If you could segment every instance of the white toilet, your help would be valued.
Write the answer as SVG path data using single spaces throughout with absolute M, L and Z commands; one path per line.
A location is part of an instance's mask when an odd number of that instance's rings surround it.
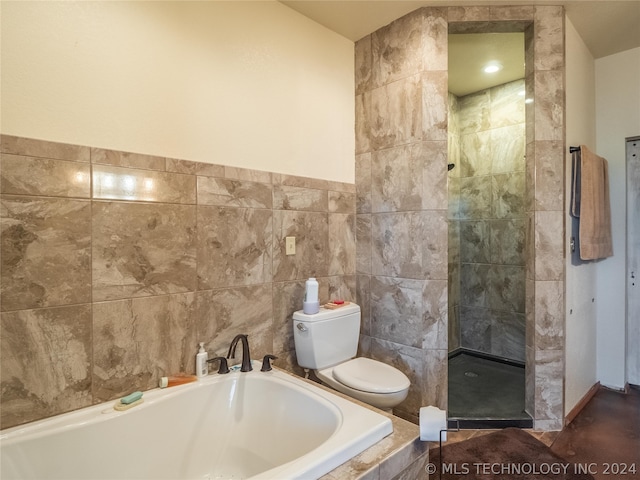
M 335 309 L 320 308 L 319 313 L 310 315 L 297 310 L 293 315 L 293 327 L 296 353 L 298 364 L 304 368 L 313 369 L 316 375 L 322 382 L 338 391 L 376 407 L 389 410 L 402 402 L 407 396 L 410 382 L 407 376 L 392 366 L 367 358 L 354 358 L 357 352 L 360 331 L 361 311 L 357 304 L 351 303 Z

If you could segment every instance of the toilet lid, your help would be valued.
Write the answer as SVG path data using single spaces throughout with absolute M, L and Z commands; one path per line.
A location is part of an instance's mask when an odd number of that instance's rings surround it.
M 357 390 L 374 393 L 395 393 L 406 389 L 411 385 L 408 377 L 394 367 L 371 359 L 359 357 L 336 366 L 333 370 L 333 374 L 334 378 L 343 384 Z

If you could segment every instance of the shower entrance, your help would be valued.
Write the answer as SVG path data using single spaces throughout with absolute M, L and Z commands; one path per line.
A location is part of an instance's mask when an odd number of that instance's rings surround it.
M 448 417 L 459 421 L 462 428 L 532 427 L 532 419 L 525 411 L 525 237 L 526 221 L 525 198 L 525 116 L 524 33 L 469 33 L 449 35 L 449 171 L 448 175 L 449 217 L 449 329 Z M 493 70 L 485 73 L 485 66 Z

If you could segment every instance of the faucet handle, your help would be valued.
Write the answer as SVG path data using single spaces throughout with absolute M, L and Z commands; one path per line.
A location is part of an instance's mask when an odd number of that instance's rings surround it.
M 208 358 L 207 363 L 213 363 L 218 360 L 220 361 L 220 365 L 218 370 L 218 374 L 225 374 L 229 373 L 228 363 L 226 358 L 224 357 L 214 357 L 216 358 L 209 359 Z
M 271 354 L 268 354 L 263 357 L 263 361 L 261 370 L 262 372 L 271 371 L 272 367 L 270 363 L 270 360 L 275 360 L 279 357 L 277 357 Z

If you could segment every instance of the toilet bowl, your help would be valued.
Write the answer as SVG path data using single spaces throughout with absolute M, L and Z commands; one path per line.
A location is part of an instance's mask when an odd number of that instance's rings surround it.
M 299 311 L 294 313 L 293 318 L 294 339 L 298 363 L 302 368 L 313 369 L 318 379 L 328 386 L 340 392 L 381 409 L 391 409 L 403 401 L 407 396 L 410 382 L 407 376 L 396 368 L 381 362 L 367 358 L 356 357 L 360 328 L 360 306 L 352 303 L 336 309 L 321 308 L 318 313 L 309 315 Z
M 315 371 L 316 376 L 325 384 L 340 392 L 381 409 L 390 409 L 398 405 L 407 397 L 410 381 L 402 372 L 386 364 L 365 357 L 358 357 L 340 364 L 320 370 Z

